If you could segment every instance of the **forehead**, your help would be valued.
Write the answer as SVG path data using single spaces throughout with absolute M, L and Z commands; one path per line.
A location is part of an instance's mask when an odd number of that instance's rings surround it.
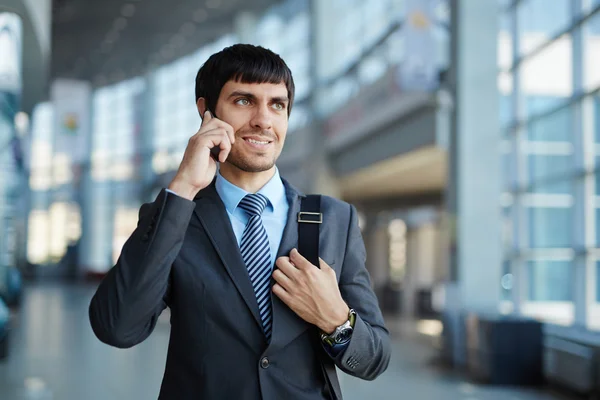
M 221 91 L 221 95 L 227 96 L 231 93 L 238 91 L 252 94 L 258 97 L 272 98 L 275 97 L 288 97 L 288 90 L 283 82 L 277 84 L 269 83 L 244 83 L 232 80 L 229 80 L 223 87 Z

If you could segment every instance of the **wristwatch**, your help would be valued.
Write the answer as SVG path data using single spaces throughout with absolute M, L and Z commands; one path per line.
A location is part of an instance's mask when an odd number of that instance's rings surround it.
M 326 344 L 330 346 L 345 344 L 349 342 L 352 336 L 355 321 L 356 317 L 356 312 L 352 309 L 350 309 L 348 319 L 345 323 L 337 327 L 331 334 L 321 333 L 321 340 Z

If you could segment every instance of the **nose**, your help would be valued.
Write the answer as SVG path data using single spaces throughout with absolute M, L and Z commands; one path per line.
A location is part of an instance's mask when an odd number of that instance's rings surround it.
M 255 108 L 255 112 L 250 122 L 251 126 L 254 128 L 262 130 L 268 130 L 272 128 L 272 124 L 270 108 L 267 104 L 263 104 Z

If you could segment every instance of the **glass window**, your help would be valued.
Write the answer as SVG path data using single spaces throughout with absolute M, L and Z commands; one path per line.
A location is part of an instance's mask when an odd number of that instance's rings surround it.
M 568 261 L 542 260 L 537 260 L 533 261 L 528 261 L 527 265 L 529 282 L 528 293 L 528 300 L 533 301 L 572 301 L 573 297 L 572 283 L 573 273 L 572 263 Z
M 336 19 L 338 25 L 337 29 L 332 30 L 332 43 L 336 50 L 336 57 L 332 58 L 332 64 L 328 70 L 326 77 L 336 76 L 343 72 L 347 67 L 356 61 L 364 50 L 374 45 L 376 41 L 380 39 L 399 15 L 404 13 L 404 7 L 397 7 L 389 0 L 383 0 L 376 2 L 365 2 L 342 0 L 332 0 L 331 9 Z
M 498 66 L 502 69 L 507 69 L 511 67 L 513 63 L 513 41 L 511 29 L 512 13 L 501 13 L 499 21 L 500 28 L 498 34 L 498 47 L 497 51 L 498 55 Z
M 511 263 L 508 261 L 503 261 L 503 272 L 501 280 L 502 291 L 501 296 L 502 300 L 506 301 L 510 301 L 512 297 L 512 291 L 514 282 L 513 275 L 511 272 Z
M 502 207 L 502 239 L 504 250 L 507 252 L 514 248 L 515 243 L 514 241 L 515 237 L 514 233 L 513 213 L 513 209 L 512 205 L 508 206 Z
M 152 78 L 155 86 L 154 97 L 154 115 L 155 135 L 153 135 L 154 148 L 170 150 L 182 143 L 186 143 L 190 136 L 196 133 L 200 125 L 200 121 L 194 99 L 195 95 L 195 75 L 199 66 L 192 65 L 197 61 L 193 56 L 188 58 L 166 65 L 157 70 Z M 194 116 L 197 122 L 194 126 L 190 126 Z
M 550 180 L 531 184 L 530 189 L 530 193 L 539 194 L 569 194 L 573 193 L 574 182 L 562 179 L 556 180 Z
M 143 78 L 136 78 L 107 87 L 96 90 L 93 95 L 93 104 L 94 108 L 92 124 L 93 128 L 92 143 L 92 175 L 95 180 L 113 179 L 118 180 L 126 180 L 134 177 L 133 160 L 135 153 L 141 150 L 141 144 L 135 128 L 140 124 L 139 117 L 134 110 L 140 106 L 136 103 L 142 100 L 141 94 L 145 86 Z
M 579 16 L 587 15 L 587 14 L 600 4 L 600 0 L 586 0 L 581 2 L 581 9 L 579 12 Z
M 386 49 L 388 62 L 393 65 L 397 65 L 403 60 L 405 56 L 404 45 L 404 37 L 400 31 L 396 31 L 389 36 L 387 40 L 385 45 Z
M 591 123 L 593 127 L 594 133 L 594 137 L 595 143 L 600 144 L 600 95 L 597 94 L 591 97 L 592 105 L 592 109 L 593 109 L 592 113 L 585 114 L 586 119 L 592 119 L 592 121 L 584 120 L 584 124 Z M 591 100 L 588 97 L 587 101 Z M 586 100 L 584 98 L 584 103 Z
M 596 207 L 595 212 L 595 221 L 596 243 L 596 247 L 600 247 L 600 209 Z
M 564 35 L 538 53 L 524 61 L 520 66 L 521 82 L 521 90 L 525 100 L 525 111 L 527 116 L 539 114 L 560 105 L 573 94 L 572 77 L 572 47 L 570 35 Z
M 507 127 L 514 121 L 513 112 L 512 96 L 505 94 L 501 94 L 499 100 L 499 104 L 500 108 L 499 112 L 500 116 L 500 121 L 501 127 L 505 129 Z
M 501 157 L 501 161 L 503 177 L 503 185 L 504 189 L 509 190 L 513 187 L 516 182 L 515 176 L 516 172 L 516 167 L 515 156 L 514 158 L 515 153 L 510 151 L 510 142 L 505 142 L 503 146 L 503 152 Z
M 596 163 L 596 170 L 594 174 L 595 188 L 595 194 L 596 196 L 600 196 L 600 171 L 597 169 L 600 168 L 600 155 L 599 155 L 595 157 Z
M 596 295 L 595 293 L 596 302 L 599 302 L 600 304 L 600 278 L 599 280 L 600 274 L 600 261 L 597 261 L 596 264 L 596 268 L 595 291 Z
M 527 128 L 527 136 L 530 141 L 557 142 L 571 142 L 572 140 L 573 125 L 572 114 L 572 107 L 565 107 L 551 114 L 535 120 L 528 124 Z
M 358 74 L 359 80 L 362 85 L 368 85 L 373 83 L 383 76 L 387 71 L 387 64 L 384 55 L 379 53 L 380 52 L 376 52 L 372 55 L 363 59 L 359 65 L 358 70 Z
M 32 190 L 38 190 L 42 191 L 50 189 L 51 185 L 51 178 L 52 170 L 51 166 L 52 160 L 52 151 L 54 114 L 52 104 L 48 102 L 37 105 L 34 110 L 32 115 L 31 136 L 30 179 L 30 186 Z
M 567 28 L 571 20 L 571 0 L 524 0 L 519 3 L 517 10 L 517 14 L 520 38 L 520 45 L 519 54 L 525 55 Z
M 293 74 L 296 87 L 295 98 L 296 103 L 309 96 L 312 85 L 311 76 L 311 33 L 310 28 L 311 20 L 307 1 L 298 1 L 288 1 L 271 7 L 257 23 L 255 34 L 255 44 L 268 48 L 279 54 L 286 62 Z
M 569 248 L 573 245 L 572 238 L 573 211 L 572 206 L 568 207 L 548 206 L 535 206 L 527 208 L 527 216 L 530 248 Z
M 573 170 L 573 155 L 551 154 L 529 154 L 528 159 L 529 173 L 528 177 L 530 182 L 535 184 L 541 181 L 547 181 L 553 178 L 561 178 Z
M 597 66 L 600 65 L 600 14 L 596 14 L 587 21 L 582 27 L 582 36 L 584 57 L 583 62 L 584 78 L 583 76 L 584 86 L 584 90 L 589 91 L 594 90 L 600 86 L 600 68 Z

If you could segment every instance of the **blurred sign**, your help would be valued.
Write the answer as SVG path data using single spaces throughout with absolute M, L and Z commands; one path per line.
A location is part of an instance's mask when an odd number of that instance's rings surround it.
M 434 0 L 406 0 L 406 18 L 400 31 L 405 43 L 405 57 L 398 69 L 398 82 L 403 91 L 427 91 L 436 89 L 438 85 L 437 68 L 436 41 L 434 35 L 434 26 L 435 22 L 434 9 L 435 5 Z
M 89 159 L 90 121 L 91 95 L 91 87 L 89 82 L 63 79 L 59 79 L 53 82 L 51 89 L 51 99 L 54 106 L 55 114 L 55 129 L 54 154 L 67 154 L 72 165 L 84 162 Z
M 22 84 L 21 79 L 21 65 L 22 43 L 22 28 L 21 21 L 18 15 L 11 13 L 0 13 L 0 91 L 3 91 L 15 94 L 20 94 Z

